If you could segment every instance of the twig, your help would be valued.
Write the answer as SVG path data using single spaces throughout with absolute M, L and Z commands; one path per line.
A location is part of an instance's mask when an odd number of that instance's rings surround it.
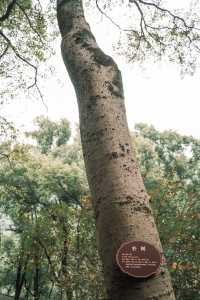
M 7 52 L 9 48 L 9 44 L 7 44 L 7 45 L 3 52 L 0 56 L 0 61 L 3 57 Z
M 137 2 L 141 3 L 142 4 L 147 6 L 151 6 L 164 13 L 166 13 L 171 16 L 174 20 L 178 20 L 182 22 L 186 28 L 191 29 L 200 30 L 200 29 L 196 28 L 193 26 L 188 25 L 185 20 L 185 19 L 177 15 L 173 14 L 170 10 L 163 8 L 162 8 L 158 5 L 154 3 L 150 2 L 147 2 L 143 0 L 137 0 L 138 1 Z M 136 2 L 136 1 L 136 0 L 130 0 L 128 1 L 131 2 Z
M 44 43 L 42 39 L 40 34 L 38 32 L 34 27 L 27 13 L 26 14 L 26 10 L 22 7 L 24 6 L 22 6 L 17 2 L 16 4 L 23 13 L 25 16 L 27 20 L 30 27 L 33 31 L 34 32 L 36 33 L 42 45 L 44 45 Z
M 17 57 L 25 63 L 34 69 L 37 76 L 37 67 L 31 63 L 25 58 L 19 54 L 17 50 L 13 45 L 10 39 L 4 34 L 2 30 L 0 30 L 0 35 L 6 40 L 8 44 L 11 48 Z
M 35 76 L 34 77 L 34 82 L 29 87 L 28 85 L 28 89 L 33 88 L 35 86 L 38 92 L 43 103 L 47 110 L 49 110 L 48 109 L 44 101 L 44 99 L 39 87 L 38 86 L 37 80 L 38 76 L 38 69 L 35 65 L 31 63 L 24 57 L 20 54 L 12 43 L 10 39 L 4 34 L 2 30 L 0 30 L 0 34 L 6 41 L 9 46 L 13 51 L 17 58 L 18 58 L 24 62 L 26 64 L 33 69 L 34 69 Z
M 100 0 L 95 0 L 96 2 L 97 9 L 99 10 L 101 14 L 105 16 L 109 21 L 121 31 L 128 32 L 133 32 L 137 34 L 137 31 L 133 29 L 125 29 L 123 28 L 117 23 L 107 14 L 103 11 L 99 5 L 98 1 Z
M 159 27 L 161 26 L 157 27 L 153 26 L 148 24 L 147 23 L 145 19 L 144 14 L 140 6 L 136 0 L 133 0 L 130 2 L 134 3 L 138 10 L 141 16 L 141 17 L 143 20 L 145 27 L 146 29 L 147 27 L 152 29 L 153 30 L 171 30 L 173 29 L 167 26 Z
M 44 244 L 43 243 L 38 237 L 37 240 L 40 245 L 43 249 L 45 253 L 45 255 L 51 268 L 53 275 L 56 281 L 59 283 L 60 281 L 55 271 L 50 257 Z
M 5 14 L 3 14 L 0 18 L 0 23 L 4 22 L 7 18 L 8 19 L 17 1 L 18 0 L 13 0 L 8 4 Z

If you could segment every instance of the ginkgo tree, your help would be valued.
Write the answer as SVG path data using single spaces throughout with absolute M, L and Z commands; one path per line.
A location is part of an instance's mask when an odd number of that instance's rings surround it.
M 108 299 L 149 299 L 154 298 L 175 299 L 167 270 L 158 274 L 146 280 L 135 281 L 131 278 L 124 276 L 116 266 L 115 255 L 117 250 L 123 242 L 139 239 L 153 244 L 162 253 L 162 249 L 149 204 L 149 198 L 146 192 L 136 160 L 127 125 L 124 103 L 123 87 L 120 72 L 114 60 L 100 49 L 84 16 L 83 0 L 57 0 L 57 15 L 59 27 L 62 37 L 62 53 L 65 64 L 74 86 L 78 101 L 80 117 L 80 127 L 82 144 L 87 176 L 92 196 L 97 229 L 97 236 L 99 252 L 103 263 L 105 280 L 107 289 Z M 192 6 L 189 14 L 184 16 L 163 7 L 161 1 L 151 1 L 135 0 L 119 3 L 119 1 L 107 1 L 107 3 L 96 0 L 96 5 L 100 11 L 116 24 L 104 11 L 104 7 L 110 9 L 118 5 L 125 5 L 131 10 L 136 12 L 137 16 L 131 28 L 123 31 L 127 32 L 128 41 L 134 58 L 150 57 L 151 54 L 161 56 L 166 54 L 170 58 L 178 60 L 180 64 L 184 64 L 190 67 L 195 65 L 196 54 L 199 50 L 198 44 L 199 40 L 198 18 Z M 5 12 L 2 16 L 1 21 L 7 20 L 17 6 L 18 2 L 14 0 L 6 7 Z M 2 28 L 0 32 L 1 37 L 6 44 L 3 55 L 9 45 L 14 54 L 19 57 Z M 36 75 L 38 70 L 34 68 Z M 122 27 L 117 24 L 119 29 Z
M 150 278 L 137 281 L 123 274 L 118 267 L 115 259 L 117 251 L 122 244 L 131 240 L 137 240 L 147 242 L 154 245 L 161 253 L 163 252 L 156 226 L 149 203 L 149 197 L 146 192 L 137 163 L 133 146 L 129 134 L 124 103 L 124 96 L 122 80 L 120 71 L 115 61 L 100 49 L 84 15 L 83 0 L 68 1 L 57 0 L 57 17 L 62 39 L 61 48 L 63 60 L 76 92 L 79 109 L 81 138 L 86 171 L 92 197 L 96 223 L 98 247 L 104 270 L 104 275 L 108 300 L 122 299 L 127 300 L 135 298 L 139 300 L 152 299 L 161 299 L 170 300 L 175 298 L 167 269 Z M 173 53 L 177 53 L 177 44 L 182 48 L 179 39 L 182 35 L 182 40 L 188 39 L 196 47 L 196 38 L 190 37 L 196 29 L 196 25 L 188 25 L 185 20 L 160 6 L 160 1 L 147 2 L 142 0 L 129 1 L 128 6 L 133 5 L 139 13 L 139 22 L 130 30 L 132 39 L 137 44 L 132 51 L 137 54 L 143 47 L 151 51 L 155 49 L 161 55 L 170 44 Z M 154 8 L 147 16 L 146 12 L 150 8 Z M 160 32 L 167 32 L 164 37 Z M 99 1 L 95 1 L 99 9 Z M 112 1 L 108 2 L 112 9 Z

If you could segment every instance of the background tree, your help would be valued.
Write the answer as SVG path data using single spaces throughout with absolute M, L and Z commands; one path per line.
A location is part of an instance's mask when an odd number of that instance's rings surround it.
M 183 136 L 172 131 L 159 132 L 153 128 L 143 124 L 136 125 L 136 132 L 134 136 L 134 140 L 137 146 L 137 153 L 142 173 L 148 192 L 151 196 L 154 213 L 166 255 L 168 263 L 170 267 L 177 299 L 199 299 L 199 286 L 200 282 L 198 278 L 200 270 L 199 265 L 199 233 L 198 228 L 200 223 L 199 188 L 199 156 L 200 142 L 192 137 Z
M 21 145 L 17 143 L 11 145 L 7 143 L 1 145 L 9 159 L 5 156 L 2 160 L 0 171 L 0 195 L 1 212 L 9 218 L 6 229 L 13 234 L 9 237 L 4 230 L 2 234 L 1 250 L 2 260 L 2 268 L 0 273 L 1 281 L 1 289 L 3 293 L 14 295 L 16 300 L 23 296 L 32 299 L 95 299 L 100 299 L 104 291 L 102 285 L 101 268 L 95 245 L 94 225 L 86 180 L 82 162 L 70 158 L 75 151 L 73 145 L 69 145 L 68 154 L 66 154 L 67 144 L 55 147 L 43 155 L 39 150 L 40 146 Z M 76 142 L 76 150 L 80 151 L 80 143 Z M 87 245 L 93 245 L 90 249 Z
M 1 245 L 0 292 L 10 295 L 14 295 L 16 288 L 16 277 L 18 269 L 18 286 L 23 282 L 21 294 L 33 300 L 37 290 L 40 299 L 65 299 L 66 293 L 74 299 L 96 299 L 100 300 L 105 298 L 101 266 L 97 252 L 95 237 L 95 227 L 90 197 L 85 180 L 80 142 L 78 136 L 73 144 L 55 147 L 51 153 L 40 155 L 33 146 L 19 146 L 15 148 L 9 163 L 5 156 L 1 161 L 1 170 L 0 174 L 1 188 L 0 205 L 2 213 L 7 216 L 7 226 L 2 228 L 1 237 Z M 151 202 L 170 271 L 177 300 L 199 299 L 199 229 L 200 220 L 199 193 L 199 140 L 170 131 L 160 132 L 144 124 L 137 124 L 133 137 L 137 156 L 144 181 L 151 198 Z M 56 199 L 61 199 L 63 189 L 56 183 L 61 176 L 66 176 L 65 188 L 69 188 L 74 200 L 57 202 Z M 30 185 L 38 196 L 35 203 L 35 209 L 27 203 L 28 199 L 26 194 L 30 189 Z M 16 166 L 23 167 L 26 172 L 21 174 L 21 182 L 17 171 Z M 39 258 L 39 281 L 36 280 L 36 264 Z M 17 193 L 16 182 L 20 183 L 24 187 Z M 38 288 L 34 293 L 34 283 L 38 282 Z M 73 179 L 75 166 L 77 171 L 75 180 Z M 37 210 L 37 219 L 32 216 Z M 27 183 L 27 175 L 30 183 L 28 187 Z M 14 169 L 10 170 L 10 162 Z M 82 189 L 78 183 L 82 181 Z M 77 204 L 77 196 L 81 204 Z M 14 189 L 15 195 L 11 194 Z M 68 169 L 67 173 L 62 171 Z M 61 270 L 61 261 L 63 265 Z
M 43 116 L 42 116 L 35 118 L 35 125 L 38 126 L 38 129 L 34 131 L 26 133 L 27 136 L 32 138 L 35 139 L 42 153 L 46 153 L 52 149 L 53 147 L 58 146 L 58 147 L 65 144 L 69 140 L 71 133 L 69 123 L 66 119 L 62 119 L 58 122 L 54 122 Z

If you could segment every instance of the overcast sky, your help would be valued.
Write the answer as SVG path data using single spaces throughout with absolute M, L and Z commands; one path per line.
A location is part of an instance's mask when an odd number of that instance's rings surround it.
M 163 130 L 173 129 L 183 134 L 192 135 L 200 138 L 199 111 L 200 113 L 199 88 L 198 89 L 200 73 L 198 71 L 193 77 L 187 76 L 181 80 L 178 68 L 167 63 L 163 64 L 150 64 L 147 69 L 143 71 L 137 67 L 125 64 L 121 57 L 116 56 L 113 52 L 112 45 L 118 38 L 118 34 L 117 29 L 107 22 L 99 23 L 99 21 L 93 25 L 93 30 L 101 47 L 108 53 L 113 56 L 118 63 L 122 72 L 128 121 L 130 129 L 133 129 L 135 123 L 142 122 L 153 125 L 158 129 Z M 11 104 L 4 106 L 4 114 L 19 127 L 25 130 L 32 128 L 32 120 L 38 115 L 44 114 L 53 119 L 66 118 L 71 122 L 73 127 L 78 121 L 78 113 L 75 95 L 72 85 L 65 70 L 61 57 L 58 43 L 55 45 L 57 49 L 56 55 L 51 62 L 56 67 L 57 76 L 51 78 L 46 82 L 43 90 L 48 110 L 48 112 L 40 100 L 30 101 L 24 100 L 22 95 L 20 98 L 13 100 Z M 189 0 L 170 0 L 167 5 L 179 7 L 188 4 Z M 61 78 L 61 83 L 58 82 L 57 78 Z

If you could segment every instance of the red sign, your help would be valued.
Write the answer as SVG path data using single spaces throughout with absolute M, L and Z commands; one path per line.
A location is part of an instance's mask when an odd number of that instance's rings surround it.
M 131 241 L 129 242 L 123 243 L 117 252 L 116 257 L 117 263 L 121 270 L 123 272 L 133 277 L 140 278 L 145 278 L 149 277 L 157 272 L 159 267 L 161 263 L 161 256 L 158 250 L 152 245 L 146 242 L 142 241 Z

